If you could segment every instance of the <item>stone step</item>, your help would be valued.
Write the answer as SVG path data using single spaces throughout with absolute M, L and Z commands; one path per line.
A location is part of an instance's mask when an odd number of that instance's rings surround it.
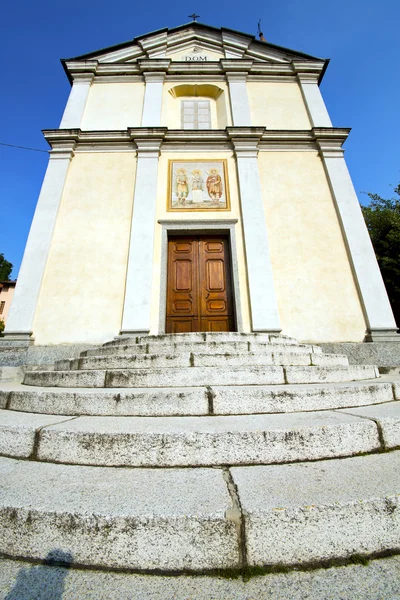
M 239 563 L 239 549 L 237 531 L 237 516 L 222 470 L 210 469 L 114 469 L 57 465 L 0 458 L 0 478 L 2 482 L 2 494 L 0 502 L 0 552 L 13 556 L 41 559 L 54 549 L 67 549 L 76 563 L 91 566 L 159 570 L 199 570 L 237 567 Z
M 111 355 L 116 356 L 136 354 L 160 354 L 164 353 L 175 354 L 182 352 L 200 352 L 203 354 L 257 352 L 268 353 L 276 352 L 305 353 L 321 354 L 322 350 L 319 346 L 308 344 L 289 345 L 287 344 L 274 344 L 255 341 L 218 342 L 212 341 L 186 341 L 183 339 L 178 342 L 173 342 L 161 344 L 154 343 L 132 344 L 123 344 L 103 346 L 85 351 L 81 353 L 81 357 L 98 356 L 106 356 Z
M 323 561 L 351 559 L 354 555 L 368 556 L 398 550 L 400 543 L 400 451 L 367 456 L 283 465 L 222 468 L 158 469 L 108 468 L 62 465 L 0 458 L 2 493 L 0 504 L 0 552 L 4 555 L 43 561 L 51 554 L 54 560 L 68 558 L 69 563 L 90 567 L 168 572 L 201 572 L 218 569 L 240 569 L 246 567 L 317 565 Z
M 126 388 L 106 389 L 32 387 L 24 385 L 4 385 L 0 393 L 0 408 L 8 408 L 12 410 L 48 414 L 71 415 L 126 416 L 177 416 L 219 414 L 284 413 L 353 407 L 400 400 L 400 384 L 378 380 L 376 382 L 366 381 L 341 383 L 276 385 L 270 386 L 221 386 L 188 388 Z
M 24 376 L 25 368 L 22 366 L 0 366 L 0 382 L 22 382 Z
M 70 464 L 110 466 L 157 467 L 269 464 L 347 456 L 400 446 L 400 401 L 377 406 L 331 411 L 265 415 L 166 417 L 70 417 L 58 415 L 46 415 L 0 410 L 0 454 L 14 457 Z M 372 412 L 374 417 L 367 416 Z
M 150 343 L 159 345 L 159 346 L 167 344 L 184 342 L 215 342 L 219 343 L 228 342 L 260 342 L 269 344 L 292 345 L 298 345 L 298 341 L 294 338 L 278 334 L 256 333 L 222 332 L 217 333 L 207 332 L 200 332 L 196 333 L 185 333 L 153 335 L 124 336 L 103 344 L 104 347 L 112 346 Z
M 278 564 L 283 565 L 304 564 L 347 557 L 351 554 L 361 554 L 365 555 L 398 549 L 400 544 L 400 452 L 395 452 L 365 457 L 290 465 L 235 468 L 231 469 L 233 480 L 237 487 L 245 522 L 247 550 L 247 559 L 249 566 Z
M 244 577 L 236 576 L 227 577 L 221 574 L 183 575 L 137 573 L 75 568 L 73 564 L 74 557 L 70 553 L 58 550 L 49 552 L 45 559 L 38 564 L 20 560 L 0 559 L 0 587 L 7 600 L 61 600 L 60 588 L 63 600 L 132 600 L 134 591 L 134 598 L 141 600 L 292 600 L 395 600 L 400 598 L 400 555 L 362 561 L 356 557 L 347 564 L 328 568 L 298 569 L 264 573 L 259 569 L 259 574 L 244 571 Z M 64 566 L 58 566 L 61 561 Z
M 291 353 L 254 353 L 250 352 L 229 354 L 225 353 L 208 354 L 187 352 L 182 352 L 178 354 L 133 354 L 121 356 L 92 356 L 69 360 L 60 360 L 55 363 L 55 370 L 81 370 L 124 369 L 148 369 L 178 367 L 235 367 L 247 365 L 255 365 L 260 366 L 269 365 L 281 366 L 285 365 L 292 366 L 348 366 L 348 360 L 347 355 Z
M 83 387 L 87 388 L 146 387 L 190 387 L 224 385 L 268 385 L 275 384 L 340 382 L 367 379 L 373 379 L 380 377 L 377 368 L 369 365 L 332 366 L 331 367 L 307 366 L 296 367 L 260 366 L 220 367 L 162 368 L 150 370 L 140 369 L 132 369 L 64 371 L 49 371 L 25 372 L 24 384 L 28 385 L 46 387 Z

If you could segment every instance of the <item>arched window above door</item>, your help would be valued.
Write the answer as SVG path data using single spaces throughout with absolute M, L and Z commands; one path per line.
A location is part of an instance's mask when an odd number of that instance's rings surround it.
M 221 87 L 211 84 L 181 84 L 172 87 L 168 90 L 173 99 L 168 109 L 168 126 L 172 128 L 177 128 L 190 130 L 203 129 L 224 129 L 228 124 L 228 122 L 225 92 Z

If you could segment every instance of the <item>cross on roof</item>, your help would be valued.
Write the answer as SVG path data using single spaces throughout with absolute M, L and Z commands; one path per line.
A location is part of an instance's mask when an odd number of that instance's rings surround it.
M 195 23 L 199 17 L 200 19 L 200 15 L 198 15 L 194 13 L 191 15 L 189 15 L 189 18 L 192 18 Z

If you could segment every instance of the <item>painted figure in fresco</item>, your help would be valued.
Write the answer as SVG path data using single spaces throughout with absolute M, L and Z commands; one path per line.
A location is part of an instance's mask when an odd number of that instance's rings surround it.
M 198 203 L 204 202 L 203 201 L 204 180 L 200 170 L 195 168 L 192 172 L 192 178 L 191 182 L 192 190 L 193 202 Z
M 181 168 L 176 171 L 176 190 L 178 205 L 183 206 L 186 204 L 186 199 L 189 193 L 189 187 L 187 174 L 185 169 Z
M 196 169 L 192 171 L 193 178 L 192 176 L 192 190 L 203 190 L 204 188 L 204 182 L 203 178 L 199 169 Z
M 221 197 L 223 192 L 223 188 L 222 179 L 218 173 L 218 169 L 212 168 L 209 173 L 209 175 L 206 182 L 208 193 L 213 202 L 214 203 L 218 203 Z

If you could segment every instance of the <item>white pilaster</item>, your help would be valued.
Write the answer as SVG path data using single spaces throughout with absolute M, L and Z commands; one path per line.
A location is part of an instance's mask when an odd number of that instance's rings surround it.
M 400 341 L 400 336 L 396 334 L 396 324 L 375 254 L 356 194 L 347 167 L 340 144 L 333 141 L 317 137 L 317 142 L 335 202 L 343 234 L 359 291 L 370 336 L 373 341 Z M 314 130 L 317 136 L 318 132 Z
M 32 326 L 43 276 L 49 252 L 58 211 L 70 162 L 73 156 L 73 149 L 76 142 L 66 142 L 52 150 L 48 166 L 39 197 L 28 238 L 8 319 L 5 335 L 11 339 L 29 338 L 32 333 Z
M 304 100 L 312 126 L 315 127 L 332 127 L 332 123 L 322 96 L 318 83 L 318 74 L 310 73 L 299 73 L 297 76 Z
M 80 128 L 82 121 L 90 87 L 94 77 L 94 73 L 76 73 L 74 77 L 73 83 L 64 113 L 60 125 L 60 129 L 73 129 Z
M 163 86 L 165 76 L 165 72 L 145 72 L 144 75 L 146 84 L 145 91 L 141 127 L 156 127 L 161 125 L 162 100 Z
M 229 85 L 230 99 L 232 114 L 233 126 L 251 126 L 252 123 L 247 88 L 247 73 L 226 72 L 226 77 Z
M 258 153 L 257 144 L 259 140 L 249 139 L 233 139 L 234 148 L 237 160 L 238 177 L 241 203 L 250 300 L 252 330 L 256 332 L 280 332 L 281 328 L 274 286 L 267 231 L 257 157 Z
M 136 176 L 128 265 L 121 334 L 148 333 L 150 329 L 150 318 L 152 283 L 154 239 L 157 187 L 158 163 L 160 151 L 161 139 L 149 139 L 145 140 L 135 140 L 138 147 L 138 158 Z

